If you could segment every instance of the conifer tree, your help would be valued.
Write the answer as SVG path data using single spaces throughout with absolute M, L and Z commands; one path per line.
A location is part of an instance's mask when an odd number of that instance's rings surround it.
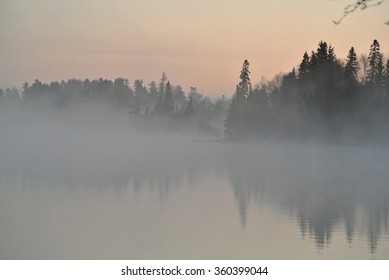
M 359 68 L 357 56 L 355 52 L 354 47 L 351 47 L 347 56 L 346 64 L 345 69 L 345 78 L 347 83 L 356 84 L 357 82 L 357 75 Z
M 328 51 L 327 61 L 331 63 L 335 63 L 336 61 L 336 57 L 335 53 L 334 48 L 331 44 L 330 46 L 329 44 Z
M 347 117 L 348 122 L 353 122 L 355 118 L 354 115 L 357 94 L 358 76 L 357 78 L 359 68 L 358 59 L 354 47 L 351 47 L 347 56 L 346 63 L 344 70 L 344 79 L 345 87 L 343 90 L 342 98 L 343 118 Z
M 370 48 L 369 56 L 368 57 L 369 67 L 367 71 L 367 82 L 369 86 L 370 86 L 374 93 L 379 93 L 382 88 L 383 76 L 383 60 L 382 62 L 383 57 L 381 52 L 380 51 L 380 45 L 378 41 L 374 40 Z
M 249 74 L 250 76 L 249 64 L 248 60 L 245 60 L 243 64 L 240 76 L 241 81 L 239 83 L 239 87 L 242 94 L 246 97 L 251 93 L 252 89 Z
M 319 44 L 316 54 L 317 60 L 318 58 L 318 63 L 321 64 L 328 61 L 330 59 L 328 59 L 329 57 L 328 46 L 326 42 L 320 41 Z M 333 48 L 332 51 L 332 55 L 334 55 L 333 52 Z
M 158 97 L 156 105 L 154 111 L 157 113 L 163 113 L 165 108 L 164 103 L 165 86 L 166 80 L 167 82 L 167 77 L 165 72 L 163 72 L 161 78 L 158 89 Z
M 231 102 L 230 108 L 228 114 L 225 124 L 225 138 L 231 140 L 237 140 L 245 137 L 247 124 L 247 98 L 251 91 L 251 84 L 249 74 L 250 74 L 249 67 L 249 63 L 246 59 L 243 64 L 242 69 L 240 75 L 240 83 L 236 86 L 236 90 Z
M 301 80 L 307 77 L 308 76 L 310 60 L 309 56 L 307 52 L 305 52 L 303 56 L 302 62 L 300 64 L 298 70 L 298 78 Z
M 164 107 L 164 113 L 170 113 L 174 111 L 174 105 L 172 89 L 169 81 L 167 81 L 165 89 L 164 97 L 163 101 Z

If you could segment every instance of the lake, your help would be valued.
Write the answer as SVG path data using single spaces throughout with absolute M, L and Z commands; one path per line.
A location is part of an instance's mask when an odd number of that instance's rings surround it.
M 16 138 L 10 133 L 2 137 L 0 167 L 0 259 L 389 259 L 389 149 L 384 147 L 262 144 L 237 144 L 202 142 L 193 142 L 190 138 L 158 137 L 148 134 L 139 137 L 106 133 L 101 137 L 98 129 L 75 133 L 62 128 L 49 136 L 35 127 Z

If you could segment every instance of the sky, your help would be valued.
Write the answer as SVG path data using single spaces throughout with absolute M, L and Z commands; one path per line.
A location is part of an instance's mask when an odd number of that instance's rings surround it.
M 55 80 L 111 78 L 124 77 L 132 84 L 135 79 L 142 79 L 146 85 L 153 80 L 159 82 L 162 72 L 166 72 L 168 78 L 173 85 L 181 85 L 187 92 L 190 86 L 195 86 L 207 96 L 232 95 L 239 80 L 239 74 L 244 60 L 249 59 L 252 84 L 258 83 L 264 77 L 270 79 L 276 74 L 289 71 L 300 63 L 304 52 L 315 50 L 321 39 L 332 45 L 338 58 L 345 59 L 352 45 L 358 54 L 367 54 L 374 39 L 378 40 L 384 55 L 389 58 L 389 25 L 384 24 L 389 18 L 389 1 L 362 11 L 358 10 L 346 17 L 338 26 L 331 21 L 341 18 L 345 5 L 356 2 L 352 0 L 139 0 L 0 0 L 0 89 L 15 86 L 19 89 L 24 81 L 31 83 L 36 79 L 48 83 Z

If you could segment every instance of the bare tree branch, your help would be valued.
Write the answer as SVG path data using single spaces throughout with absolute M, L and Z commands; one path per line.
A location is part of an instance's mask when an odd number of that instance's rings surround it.
M 338 25 L 339 24 L 342 22 L 345 17 L 359 9 L 359 10 L 363 10 L 367 8 L 378 6 L 382 4 L 385 0 L 357 0 L 356 3 L 347 5 L 344 9 L 343 14 L 338 20 L 333 20 L 334 24 Z M 389 19 L 385 24 L 389 25 Z

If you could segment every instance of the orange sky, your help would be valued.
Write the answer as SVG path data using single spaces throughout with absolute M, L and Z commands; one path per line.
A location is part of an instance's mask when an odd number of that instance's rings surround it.
M 262 76 L 270 78 L 281 71 L 289 71 L 300 62 L 304 52 L 316 49 L 318 42 L 323 40 L 333 45 L 338 58 L 345 58 L 350 47 L 354 46 L 358 54 L 367 53 L 373 40 L 377 39 L 385 56 L 389 58 L 389 26 L 383 23 L 389 19 L 389 1 L 385 1 L 381 6 L 358 11 L 345 18 L 341 25 L 334 25 L 331 20 L 340 18 L 344 6 L 355 1 L 351 0 L 172 0 L 38 0 L 34 1 L 20 0 L 0 0 L 0 87 L 20 86 L 25 81 L 31 82 L 37 78 L 44 82 L 73 78 L 88 79 L 126 77 L 132 82 L 136 79 L 143 79 L 147 84 L 152 80 L 158 81 L 164 70 L 172 84 L 181 84 L 186 91 L 191 86 L 197 86 L 199 90 L 210 96 L 231 95 L 239 78 L 239 72 L 244 59 L 248 59 L 251 63 L 252 83 L 260 81 Z

